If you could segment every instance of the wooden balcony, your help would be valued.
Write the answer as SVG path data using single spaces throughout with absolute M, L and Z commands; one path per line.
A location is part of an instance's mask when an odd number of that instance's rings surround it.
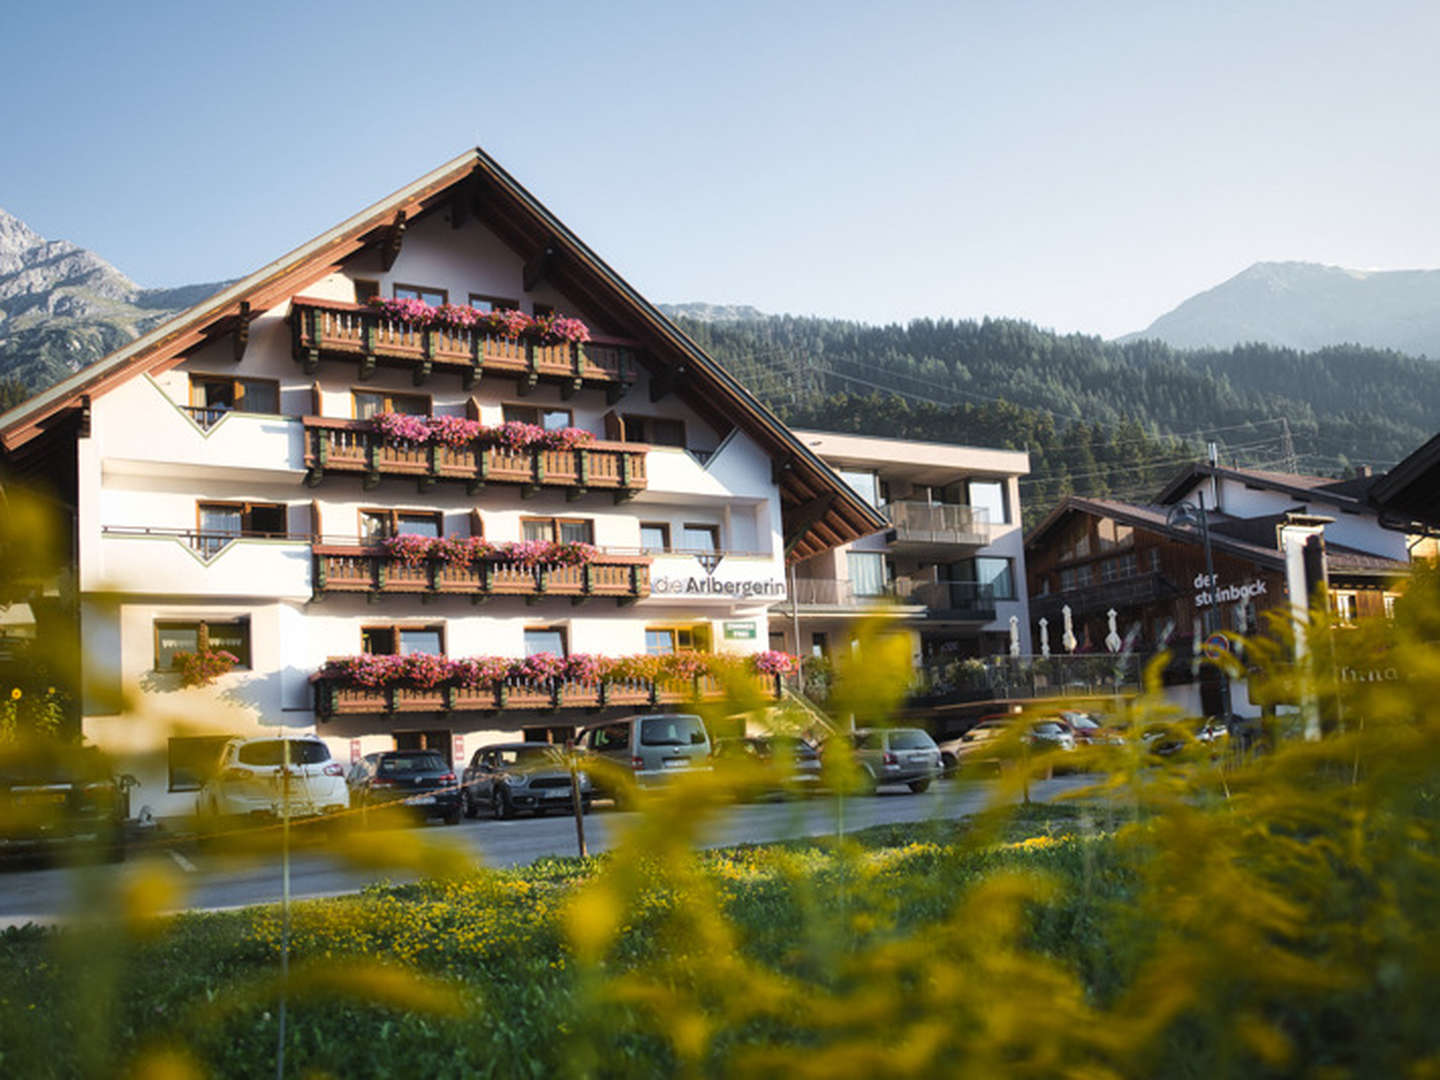
M 444 595 L 469 596 L 476 604 L 497 596 L 520 596 L 533 603 L 545 597 L 568 597 L 575 605 L 592 598 L 610 598 L 625 606 L 650 594 L 650 556 L 604 554 L 591 563 L 569 566 L 547 565 L 528 567 L 497 561 L 484 561 L 463 566 L 430 559 L 413 566 L 389 557 L 376 548 L 323 544 L 314 544 L 314 594 L 358 593 L 376 597 L 387 594 L 418 595 L 427 600 Z
M 612 492 L 619 503 L 647 487 L 646 464 L 648 447 L 639 444 L 599 442 L 572 449 L 534 449 L 517 451 L 473 446 L 458 449 L 442 445 L 411 446 L 388 444 L 370 421 L 304 416 L 306 483 L 315 487 L 329 474 L 361 475 L 365 488 L 374 487 L 382 477 L 415 478 L 422 492 L 438 481 L 463 482 L 471 495 L 490 483 L 519 485 L 526 497 L 544 488 L 565 488 L 573 499 L 593 489 Z
M 425 383 L 434 372 L 458 374 L 466 390 L 484 376 L 514 377 L 522 395 L 542 380 L 558 383 L 565 398 L 586 385 L 605 389 L 610 403 L 617 401 L 635 381 L 639 350 L 635 342 L 624 339 L 599 337 L 582 345 L 540 345 L 529 341 L 492 337 L 474 330 L 457 330 L 441 327 L 417 327 L 389 318 L 367 305 L 296 298 L 291 305 L 293 353 L 308 374 L 316 370 L 321 359 L 357 362 L 361 379 L 369 378 L 377 364 L 411 369 L 416 386 Z
M 651 682 L 647 680 L 613 680 L 594 682 L 508 680 L 495 688 L 482 690 L 448 687 L 429 689 L 399 688 L 372 689 L 337 686 L 327 679 L 315 682 L 317 715 L 321 717 L 425 712 L 494 711 L 513 709 L 603 708 L 608 707 L 644 708 L 724 698 L 725 685 L 707 676 L 690 682 Z M 782 692 L 779 676 L 756 676 L 756 680 L 765 694 L 778 700 Z

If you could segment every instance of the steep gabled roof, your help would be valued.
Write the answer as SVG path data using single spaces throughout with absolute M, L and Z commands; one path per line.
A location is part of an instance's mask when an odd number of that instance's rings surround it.
M 1163 489 L 1155 500 L 1161 505 L 1169 505 L 1179 501 L 1198 483 L 1210 476 L 1237 481 L 1250 487 L 1289 495 L 1304 502 L 1318 501 L 1347 510 L 1367 510 L 1366 494 L 1379 478 L 1370 476 L 1361 476 L 1345 480 L 1301 474 L 1232 467 L 1212 466 L 1202 461 L 1185 466 Z
M 447 208 L 459 219 L 472 213 L 532 266 L 586 309 L 618 315 L 626 330 L 642 343 L 656 370 L 666 372 L 675 391 L 706 415 L 719 415 L 748 433 L 770 454 L 784 509 L 787 555 L 797 560 L 886 528 L 888 522 L 854 493 L 769 410 L 614 271 L 482 149 L 468 151 L 0 417 L 0 455 L 9 456 L 50 428 L 67 429 L 66 421 L 95 398 L 135 376 L 172 367 L 199 345 L 234 331 L 247 312 L 260 312 L 298 293 L 334 271 L 359 250 L 397 237 L 407 221 Z

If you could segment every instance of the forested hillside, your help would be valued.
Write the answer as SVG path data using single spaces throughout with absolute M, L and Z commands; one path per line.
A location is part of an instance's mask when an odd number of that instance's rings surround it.
M 1207 440 L 1217 441 L 1224 461 L 1337 475 L 1360 463 L 1385 469 L 1440 429 L 1440 364 L 1354 345 L 1307 352 L 1253 344 L 1220 350 L 1177 350 L 1154 340 L 1117 343 L 1086 335 L 1060 335 L 1015 320 L 916 320 L 908 325 L 870 326 L 850 322 L 782 316 L 720 322 L 676 317 L 681 326 L 787 420 L 799 426 L 1029 449 L 1034 473 L 1025 496 L 1033 511 L 1043 510 L 1067 492 L 1140 496 L 1184 460 L 1202 454 Z

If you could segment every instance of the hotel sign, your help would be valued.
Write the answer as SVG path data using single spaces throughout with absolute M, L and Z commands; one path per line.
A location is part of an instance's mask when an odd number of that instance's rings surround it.
M 1193 583 L 1196 590 L 1194 601 L 1197 608 L 1207 607 L 1214 603 L 1231 603 L 1247 601 L 1267 594 L 1267 583 L 1260 579 L 1255 579 L 1236 585 L 1220 585 L 1218 581 L 1219 575 L 1212 576 L 1202 573 L 1195 576 Z
M 757 577 L 745 576 L 755 565 L 742 562 L 726 563 L 724 555 L 704 553 L 685 560 L 691 564 L 687 568 L 682 561 L 657 558 L 651 581 L 651 596 L 691 599 L 710 597 L 737 599 L 782 599 L 787 594 L 784 580 L 768 576 Z

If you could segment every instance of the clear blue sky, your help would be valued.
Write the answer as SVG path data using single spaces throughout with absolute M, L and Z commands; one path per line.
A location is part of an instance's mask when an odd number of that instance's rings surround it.
M 1440 266 L 1440 217 L 1437 213 L 1440 3 L 1043 2 L 619 3 L 309 3 L 57 3 L 8 5 L 0 23 L 4 153 L 0 155 L 0 205 L 45 234 L 91 247 L 145 286 L 241 276 L 472 145 L 482 145 L 652 300 L 750 303 L 764 310 L 885 321 L 914 317 L 1004 315 L 1108 336 L 1139 328 L 1186 297 L 1266 258 L 1385 268 Z

